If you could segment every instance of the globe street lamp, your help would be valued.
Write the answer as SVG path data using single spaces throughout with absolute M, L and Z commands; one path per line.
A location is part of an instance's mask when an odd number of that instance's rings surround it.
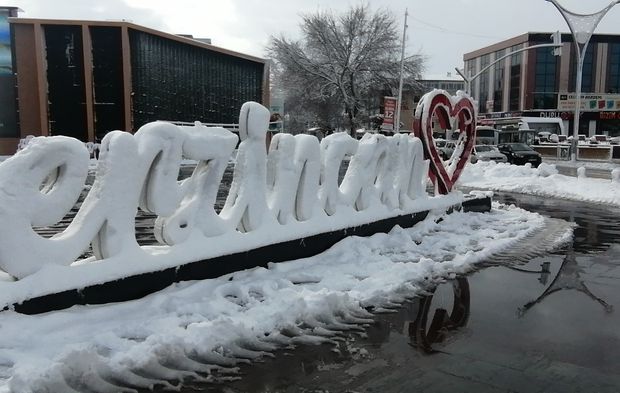
M 581 91 L 583 66 L 586 50 L 591 37 L 604 15 L 614 6 L 620 2 L 620 0 L 614 0 L 606 7 L 600 11 L 590 14 L 579 14 L 568 10 L 559 4 L 557 0 L 546 0 L 554 5 L 559 11 L 566 21 L 572 34 L 576 49 L 577 57 L 577 69 L 575 95 L 575 108 L 573 130 L 572 152 L 571 161 L 576 161 L 581 105 Z

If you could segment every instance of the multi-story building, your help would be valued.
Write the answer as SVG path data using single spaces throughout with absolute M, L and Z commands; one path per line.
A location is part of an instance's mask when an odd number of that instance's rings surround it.
M 446 90 L 449 93 L 454 95 L 459 90 L 465 90 L 465 83 L 462 77 L 454 72 L 447 72 L 446 74 L 428 75 L 424 75 L 418 82 L 421 84 L 423 92 L 427 92 L 436 89 Z
M 166 33 L 126 22 L 29 19 L 15 17 L 16 10 L 11 8 L 0 9 L 0 81 L 1 85 L 0 106 L 0 155 L 14 153 L 19 140 L 27 135 L 67 135 L 85 141 L 94 141 L 112 130 L 134 131 L 146 123 L 155 120 L 184 121 L 201 121 L 207 123 L 237 123 L 240 107 L 245 101 L 256 101 L 268 105 L 268 66 L 265 60 L 217 47 L 196 39 Z
M 445 74 L 429 74 L 422 76 L 418 81 L 419 87 L 414 90 L 407 90 L 403 91 L 401 111 L 401 116 L 402 130 L 412 130 L 413 126 L 413 120 L 416 107 L 422 95 L 434 89 L 442 89 L 453 95 L 459 90 L 465 90 L 465 84 L 463 78 L 455 73 L 449 72 Z
M 562 54 L 554 57 L 552 48 L 538 48 L 517 53 L 493 65 L 478 78 L 472 82 L 471 93 L 479 105 L 479 115 L 487 118 L 520 116 L 553 117 L 563 118 L 565 130 L 572 132 L 575 103 L 576 70 L 577 64 L 572 35 L 562 33 Z M 612 136 L 620 136 L 620 35 L 599 34 L 593 35 L 586 52 L 583 70 L 581 115 L 578 133 L 585 135 L 604 134 Z M 469 53 L 464 54 L 465 75 L 474 75 L 501 57 L 515 50 L 540 44 L 551 43 L 551 33 L 534 33 L 530 32 Z

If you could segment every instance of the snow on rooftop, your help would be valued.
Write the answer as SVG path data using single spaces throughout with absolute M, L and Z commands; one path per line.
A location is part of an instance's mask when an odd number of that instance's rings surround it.
M 446 72 L 448 73 L 440 74 L 431 74 L 423 75 L 423 77 L 419 80 L 426 81 L 458 81 L 463 82 L 463 79 L 458 73 L 454 72 Z

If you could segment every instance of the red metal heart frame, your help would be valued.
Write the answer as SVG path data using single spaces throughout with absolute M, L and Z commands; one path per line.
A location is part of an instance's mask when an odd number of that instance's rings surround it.
M 429 176 L 437 187 L 437 191 L 441 194 L 446 194 L 450 192 L 454 184 L 458 179 L 469 158 L 475 144 L 476 124 L 475 110 L 472 99 L 467 96 L 461 96 L 453 97 L 443 90 L 435 90 L 422 97 L 415 113 L 413 129 L 415 136 L 421 139 L 425 153 L 425 158 L 430 160 Z M 453 173 L 450 175 L 443 162 L 434 142 L 433 133 L 433 121 L 434 117 L 442 131 L 450 129 L 452 124 L 462 133 L 465 133 L 465 140 L 463 149 L 457 159 Z

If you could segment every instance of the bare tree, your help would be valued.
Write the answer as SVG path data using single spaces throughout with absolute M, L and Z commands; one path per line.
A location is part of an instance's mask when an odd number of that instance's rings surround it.
M 339 15 L 326 11 L 303 15 L 300 25 L 302 36 L 301 40 L 292 40 L 283 36 L 271 37 L 267 52 L 273 61 L 277 87 L 289 98 L 293 97 L 311 107 L 311 103 L 320 108 L 322 104 L 340 102 L 340 107 L 333 110 L 346 114 L 352 135 L 356 127 L 358 118 L 370 95 L 383 91 L 395 92 L 398 84 L 400 67 L 400 52 L 401 38 L 398 32 L 398 25 L 394 16 L 390 11 L 383 9 L 372 12 L 368 5 L 358 5 Z M 404 67 L 404 76 L 405 86 L 411 88 L 417 85 L 416 81 L 422 69 L 423 59 L 420 55 L 406 56 Z

